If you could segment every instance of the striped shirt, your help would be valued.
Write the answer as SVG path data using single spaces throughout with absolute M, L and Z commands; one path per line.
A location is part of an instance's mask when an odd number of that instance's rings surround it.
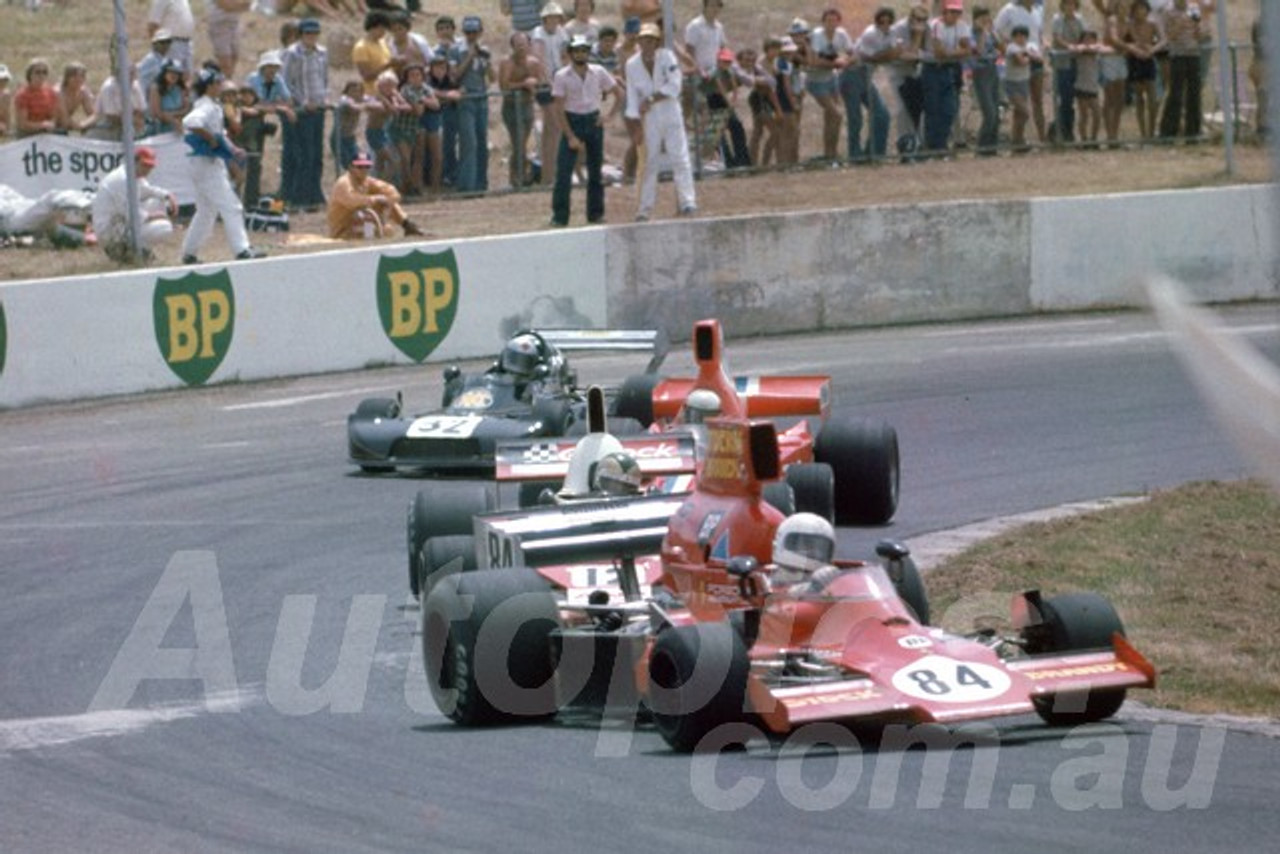
M 328 58 L 326 49 L 318 44 L 314 50 L 307 50 L 300 40 L 291 46 L 282 53 L 283 77 L 296 105 L 300 107 L 325 105 L 328 95 Z

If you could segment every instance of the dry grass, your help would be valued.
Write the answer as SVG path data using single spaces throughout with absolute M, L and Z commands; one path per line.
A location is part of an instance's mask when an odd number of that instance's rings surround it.
M 972 627 L 956 622 L 974 611 L 962 603 L 980 603 L 979 612 L 991 615 L 1018 591 L 1039 587 L 1048 594 L 1091 589 L 1110 598 L 1126 623 L 1127 635 L 1160 669 L 1155 704 L 1190 711 L 1274 716 L 1280 707 L 1280 655 L 1272 633 L 1280 599 L 1280 502 L 1262 483 L 1247 483 L 1199 483 L 1152 495 L 1150 501 L 1127 508 L 1019 529 L 959 555 L 931 572 L 927 579 L 935 614 L 947 613 L 942 622 L 957 632 Z

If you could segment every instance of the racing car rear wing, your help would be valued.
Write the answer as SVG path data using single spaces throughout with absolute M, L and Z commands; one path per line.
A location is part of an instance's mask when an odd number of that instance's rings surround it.
M 563 480 L 566 476 L 578 440 L 570 438 L 562 439 L 547 438 L 539 440 L 504 441 L 497 443 L 495 451 L 495 478 L 499 481 Z M 648 478 L 694 473 L 696 465 L 696 446 L 694 436 L 686 433 L 663 433 L 618 438 L 625 450 L 635 458 L 643 474 Z
M 830 377 L 823 375 L 802 375 L 798 376 L 737 376 L 732 379 L 733 385 L 745 408 L 745 418 L 769 418 L 815 416 L 826 417 L 830 402 Z M 653 412 L 657 419 L 673 419 L 678 415 L 689 393 L 700 385 L 696 378 L 669 378 L 663 380 L 653 391 Z
M 658 553 L 670 518 L 683 503 L 686 496 L 653 496 L 630 499 L 603 500 L 487 513 L 474 517 L 474 530 L 480 564 L 488 568 L 523 566 L 534 568 L 595 561 L 609 561 Z
M 536 331 L 546 342 L 565 352 L 590 351 L 647 351 L 653 353 L 645 369 L 646 373 L 655 373 L 669 351 L 669 340 L 664 332 L 657 330 L 587 330 L 550 329 Z

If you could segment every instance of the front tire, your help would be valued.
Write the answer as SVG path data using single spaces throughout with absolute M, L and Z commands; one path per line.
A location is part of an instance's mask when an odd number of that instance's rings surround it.
M 746 715 L 744 706 L 749 663 L 747 650 L 742 637 L 727 621 L 674 627 L 660 633 L 654 645 L 649 661 L 650 703 L 655 724 L 663 738 L 673 750 L 684 753 L 694 752 L 709 733 L 720 725 L 742 721 Z
M 422 612 L 421 632 L 427 680 L 434 701 L 444 714 L 459 725 L 474 726 L 526 721 L 555 715 L 557 708 L 551 634 L 559 626 L 557 602 L 547 583 L 535 571 L 524 569 L 505 569 L 445 576 L 428 594 Z
M 1122 622 L 1110 602 L 1098 594 L 1085 592 L 1060 595 L 1041 600 L 1043 624 L 1034 627 L 1028 638 L 1028 652 L 1032 654 L 1055 654 L 1114 648 L 1113 634 L 1125 635 Z M 1118 711 L 1126 696 L 1126 689 L 1110 689 L 1032 697 L 1036 713 L 1047 723 L 1056 726 L 1075 726 L 1109 718 Z

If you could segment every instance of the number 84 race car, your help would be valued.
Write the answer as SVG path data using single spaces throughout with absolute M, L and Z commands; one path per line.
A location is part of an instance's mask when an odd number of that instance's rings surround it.
M 710 420 L 708 455 L 696 488 L 676 508 L 664 533 L 654 523 L 670 510 L 645 511 L 655 497 L 605 507 L 532 510 L 518 527 L 487 526 L 484 516 L 476 518 L 478 544 L 502 553 L 484 565 L 510 566 L 443 576 L 423 601 L 421 634 L 429 687 L 440 710 L 460 725 L 478 725 L 548 717 L 567 705 L 626 711 L 647 708 L 661 736 L 678 752 L 724 742 L 709 736 L 722 725 L 753 721 L 773 733 L 785 733 L 812 721 L 945 723 L 1035 712 L 1051 725 L 1100 721 L 1118 711 L 1128 689 L 1155 686 L 1155 668 L 1126 640 L 1120 619 L 1105 598 L 1084 592 L 1044 598 L 1035 590 L 1014 597 L 1011 634 L 956 635 L 928 625 L 928 603 L 918 571 L 903 547 L 882 542 L 877 563 L 825 559 L 800 582 L 784 584 L 769 560 L 780 547 L 773 539 L 785 516 L 762 498 L 762 484 L 780 477 L 778 436 L 772 423 Z M 637 577 L 635 556 L 651 552 L 659 535 L 661 567 L 652 585 Z M 565 574 L 562 563 L 569 552 L 602 563 L 610 572 Z M 618 583 L 591 589 L 573 589 L 607 576 Z

